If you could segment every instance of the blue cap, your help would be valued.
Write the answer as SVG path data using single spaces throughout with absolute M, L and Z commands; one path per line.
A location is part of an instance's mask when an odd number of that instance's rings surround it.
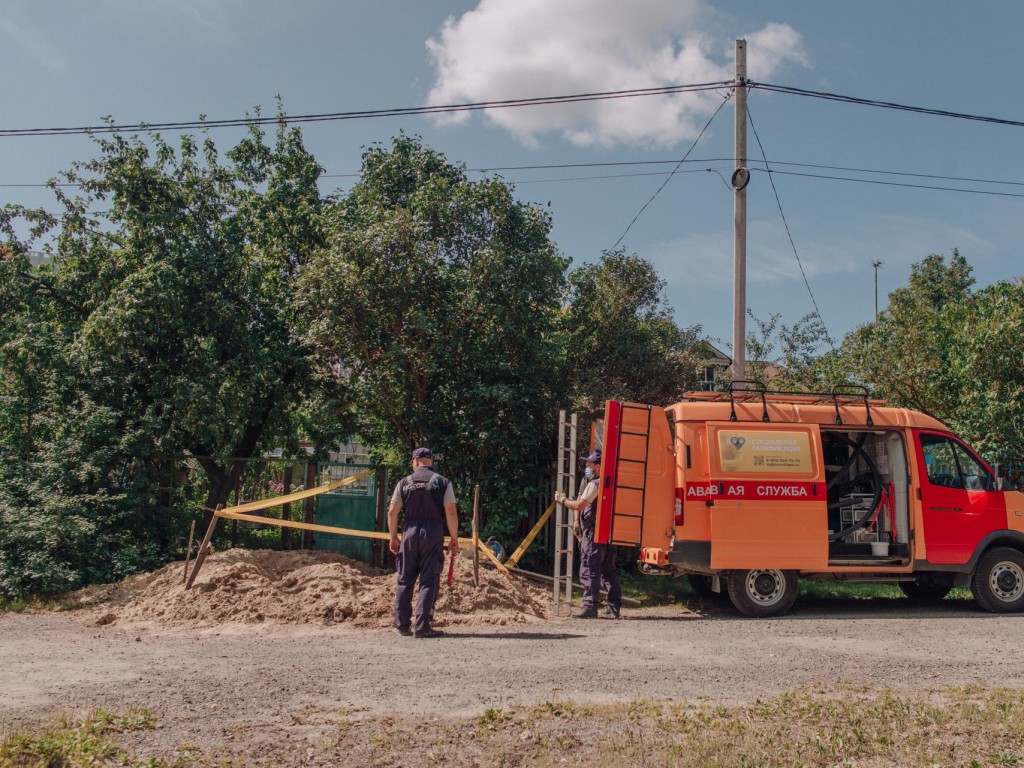
M 432 459 L 432 451 L 427 447 L 419 447 L 414 450 L 412 454 L 412 459 Z
M 601 460 L 602 454 L 600 449 L 595 449 L 591 454 L 587 456 L 585 460 L 586 462 L 600 464 Z

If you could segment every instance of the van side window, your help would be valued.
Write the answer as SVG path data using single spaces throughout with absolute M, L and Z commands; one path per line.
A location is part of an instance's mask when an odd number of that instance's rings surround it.
M 996 486 L 993 476 L 969 453 L 961 445 L 953 443 L 960 470 L 963 487 L 969 490 L 994 490 Z
M 981 464 L 961 445 L 947 437 L 936 435 L 921 435 L 921 445 L 927 470 L 928 481 L 933 485 L 952 488 L 971 490 L 991 490 L 995 488 L 994 479 L 989 471 Z

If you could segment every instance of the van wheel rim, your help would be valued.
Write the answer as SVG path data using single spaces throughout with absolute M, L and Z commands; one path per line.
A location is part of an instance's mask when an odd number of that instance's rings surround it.
M 989 585 L 994 597 L 1004 602 L 1012 602 L 1020 598 L 1024 592 L 1024 572 L 1016 563 L 1005 561 L 997 564 L 990 573 Z
M 785 592 L 785 578 L 779 570 L 755 570 L 748 573 L 745 583 L 747 595 L 757 604 L 763 606 L 771 606 L 780 601 Z

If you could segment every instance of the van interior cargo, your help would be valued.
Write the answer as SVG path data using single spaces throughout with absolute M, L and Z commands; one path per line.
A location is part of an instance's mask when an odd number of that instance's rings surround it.
M 906 456 L 902 439 L 897 431 L 823 429 L 821 430 L 827 492 L 829 555 L 830 564 L 869 559 L 876 562 L 882 560 L 902 565 L 909 558 L 908 475 Z

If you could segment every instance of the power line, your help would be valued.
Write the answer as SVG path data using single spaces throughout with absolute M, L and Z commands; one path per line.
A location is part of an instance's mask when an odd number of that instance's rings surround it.
M 981 184 L 1011 186 L 1024 186 L 1024 181 L 1017 181 L 931 174 L 909 171 L 887 170 L 876 168 L 863 168 L 848 166 L 773 160 L 766 161 L 774 166 L 846 171 L 856 173 L 974 183 Z M 487 173 L 509 171 L 548 170 L 624 167 L 678 164 L 678 159 L 642 160 L 501 166 L 491 166 L 464 169 L 468 173 Z M 686 164 L 733 163 L 734 158 L 688 158 L 682 161 Z M 867 179 L 815 174 L 802 174 L 808 177 L 846 181 L 859 181 L 865 183 L 883 183 Z M 44 188 L 52 186 L 48 183 L 0 183 L 0 188 Z M 977 190 L 931 185 L 908 185 L 909 187 L 947 191 L 979 192 Z M 360 178 L 360 173 L 324 173 L 319 178 Z M 639 174 L 610 174 L 605 176 L 583 177 L 604 179 L 634 176 Z M 57 187 L 75 187 L 79 184 L 58 182 Z M 749 158 L 750 163 L 765 164 L 765 161 Z M 773 168 L 772 173 L 783 174 L 787 172 Z M 529 183 L 513 179 L 512 183 Z M 789 175 L 801 175 L 791 171 Z M 575 177 L 564 180 L 574 181 Z
M 711 168 L 703 168 L 678 171 L 666 171 L 612 174 L 540 179 L 510 180 L 509 183 L 518 186 L 530 184 L 598 180 L 628 178 L 660 176 L 671 176 L 676 173 L 683 174 L 716 172 Z
M 676 166 L 662 184 L 640 209 L 610 249 L 608 251 L 614 251 L 623 240 L 627 234 L 645 210 L 668 184 L 671 179 L 679 170 L 679 169 L 696 146 L 712 122 L 727 102 L 731 96 L 731 92 L 723 98 L 718 107 L 705 124 L 695 139 L 692 145 L 678 162 Z
M 749 87 L 785 94 L 802 96 L 864 106 L 868 106 L 935 116 L 951 118 L 1017 127 L 1024 127 L 1024 121 L 1013 120 L 933 108 L 923 107 L 878 100 L 803 89 L 790 86 L 785 86 L 748 81 Z
M 732 85 L 732 80 L 727 81 L 584 93 L 547 97 L 534 97 L 459 104 L 308 114 L 282 118 L 286 123 L 305 123 L 433 114 L 546 105 L 663 95 L 714 90 Z M 281 118 L 256 116 L 220 120 L 204 119 L 156 123 L 115 124 L 109 123 L 98 126 L 61 127 L 14 129 L 0 129 L 0 137 L 46 136 L 119 133 L 126 132 L 151 132 L 163 130 L 197 130 L 224 127 L 276 124 Z M 850 104 L 911 112 L 921 114 L 1024 128 L 1024 121 L 912 105 L 754 81 L 746 81 L 749 87 L 767 91 L 827 100 Z
M 800 259 L 789 225 L 784 212 L 778 192 L 773 179 L 764 148 L 753 121 L 748 105 L 746 112 L 748 120 L 762 155 L 763 161 L 768 171 L 768 176 L 787 235 L 802 277 L 812 302 L 816 314 L 824 329 L 830 345 L 834 349 L 831 338 L 824 320 L 821 314 Z
M 952 192 L 993 196 L 1024 198 L 1024 193 L 1001 192 L 995 191 L 909 183 L 857 178 L 822 174 L 816 174 L 770 169 L 766 171 L 770 175 L 785 175 L 818 179 L 878 185 Z
M 62 128 L 0 129 L 0 137 L 105 134 L 129 132 L 152 132 L 164 130 L 196 130 L 226 127 L 241 127 L 255 125 L 272 125 L 282 121 L 289 124 L 436 114 L 549 105 L 666 95 L 714 90 L 729 84 L 725 82 L 691 84 L 587 93 L 547 97 L 538 97 L 458 104 L 312 114 L 278 117 L 251 116 L 221 120 L 209 120 L 205 119 L 158 123 L 112 124 Z

